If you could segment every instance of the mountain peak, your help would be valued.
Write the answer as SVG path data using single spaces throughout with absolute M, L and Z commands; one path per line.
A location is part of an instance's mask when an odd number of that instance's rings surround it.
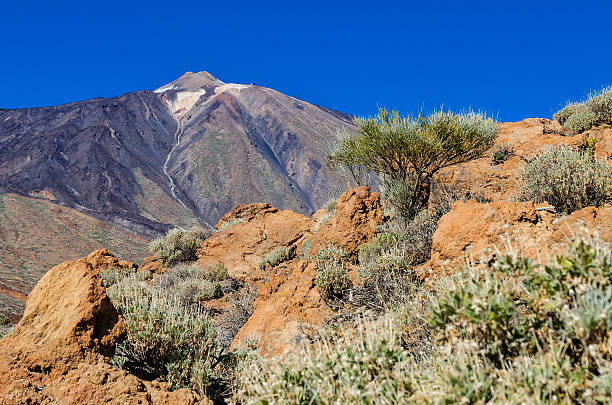
M 206 71 L 196 72 L 198 73 L 188 72 L 185 73 L 177 79 L 170 83 L 160 87 L 153 91 L 156 93 L 163 93 L 172 90 L 179 91 L 183 90 L 198 89 L 205 87 L 216 87 L 224 84 L 224 83 Z

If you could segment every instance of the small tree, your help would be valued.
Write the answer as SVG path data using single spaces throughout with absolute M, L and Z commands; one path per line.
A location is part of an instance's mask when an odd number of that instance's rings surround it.
M 424 206 L 429 198 L 431 179 L 436 172 L 445 167 L 461 163 L 480 157 L 494 144 L 498 131 L 498 125 L 484 114 L 473 112 L 455 114 L 449 111 L 440 110 L 428 116 L 423 115 L 402 117 L 396 112 L 380 108 L 376 118 L 358 118 L 354 120 L 358 128 L 358 134 L 342 137 L 335 150 L 328 155 L 329 166 L 335 168 L 342 165 L 363 168 L 377 173 L 384 180 L 392 204 L 403 218 L 411 218 Z

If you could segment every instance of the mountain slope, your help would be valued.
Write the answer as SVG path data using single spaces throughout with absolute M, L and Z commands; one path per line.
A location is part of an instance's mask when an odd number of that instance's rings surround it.
M 71 260 L 96 249 L 109 248 L 121 259 L 139 261 L 148 254 L 147 240 L 129 233 L 75 210 L 38 199 L 10 194 L 0 194 L 0 270 L 0 313 L 7 314 L 14 318 L 21 315 L 26 296 L 44 274 L 50 263 L 56 264 L 66 260 Z
M 0 246 L 4 255 L 0 260 L 0 312 L 15 314 L 21 313 L 23 299 L 46 270 L 61 261 L 77 258 L 96 248 L 107 247 L 122 258 L 139 261 L 145 253 L 145 242 L 174 226 L 211 225 L 238 203 L 269 202 L 280 208 L 309 214 L 345 189 L 348 185 L 342 177 L 330 171 L 325 164 L 326 146 L 338 129 L 353 129 L 350 117 L 282 94 L 273 90 L 252 85 L 226 84 L 205 72 L 186 74 L 173 82 L 154 91 L 140 91 L 113 98 L 99 98 L 52 107 L 0 110 Z
M 291 208 L 303 213 L 310 213 L 346 187 L 345 181 L 325 167 L 325 146 L 338 129 L 352 127 L 349 117 L 284 95 L 273 90 L 251 85 L 225 84 L 205 72 L 187 74 L 154 92 L 142 91 L 108 99 L 94 99 L 62 106 L 0 111 L 0 192 L 41 196 L 150 238 L 175 225 L 187 226 L 194 223 L 213 224 L 236 204 L 268 200 L 282 208 Z

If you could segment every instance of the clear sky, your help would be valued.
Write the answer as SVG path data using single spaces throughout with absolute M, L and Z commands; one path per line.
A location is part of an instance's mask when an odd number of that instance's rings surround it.
M 10 108 L 53 105 L 96 97 L 110 97 L 137 90 L 157 88 L 186 72 L 206 70 L 226 82 L 251 83 L 270 87 L 300 99 L 356 115 L 373 115 L 378 105 L 397 109 L 403 113 L 431 109 L 442 104 L 451 109 L 473 108 L 487 110 L 507 122 L 529 117 L 548 117 L 568 99 L 584 97 L 588 91 L 612 83 L 612 1 L 418 1 L 222 1 L 53 1 L 3 0 L 1 10 L 0 39 L 0 107 Z

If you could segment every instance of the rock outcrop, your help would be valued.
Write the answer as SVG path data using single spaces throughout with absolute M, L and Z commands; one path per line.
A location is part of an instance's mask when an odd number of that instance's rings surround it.
M 315 231 L 315 221 L 293 211 L 281 211 L 268 204 L 254 204 L 237 206 L 220 220 L 217 227 L 221 228 L 228 223 L 228 227 L 214 234 L 204 242 L 198 253 L 198 265 L 203 267 L 220 263 L 226 265 L 231 275 L 256 285 L 260 296 L 254 301 L 254 312 L 235 338 L 234 346 L 248 338 L 258 340 L 261 354 L 271 356 L 281 354 L 293 345 L 303 333 L 303 328 L 309 325 L 319 325 L 333 313 L 320 297 L 314 281 L 317 274 L 315 264 L 304 256 L 303 243 L 311 243 L 310 255 L 331 245 L 344 248 L 354 258 L 360 245 L 369 241 L 384 218 L 379 194 L 370 192 L 369 187 L 359 187 L 347 191 L 339 197 L 334 215 Z M 275 267 L 260 268 L 259 264 L 269 252 L 278 247 L 285 247 L 290 253 L 290 260 Z
M 98 250 L 79 260 L 63 262 L 49 270 L 29 295 L 24 315 L 13 333 L 0 340 L 0 404 L 50 403 L 68 403 L 91 404 L 107 403 L 126 404 L 172 404 L 176 403 L 195 404 L 200 400 L 194 392 L 187 390 L 169 391 L 164 384 L 142 381 L 134 376 L 110 366 L 107 362 L 114 352 L 116 343 L 125 336 L 124 321 L 116 311 L 106 293 L 98 273 L 110 267 L 134 268 L 134 264 L 120 261 L 107 250 Z
M 329 246 L 342 247 L 350 257 L 356 258 L 359 247 L 368 242 L 374 235 L 377 229 L 385 220 L 379 193 L 371 193 L 368 187 L 362 186 L 347 191 L 339 197 L 334 214 L 329 221 L 322 224 L 312 239 L 312 251 L 316 252 Z
M 500 201 L 484 204 L 471 200 L 467 202 L 455 202 L 450 212 L 441 218 L 433 238 L 431 260 L 420 269 L 423 277 L 448 274 L 465 267 L 466 260 L 475 264 L 491 262 L 497 253 L 505 253 L 511 249 L 539 262 L 545 262 L 566 251 L 568 241 L 577 236 L 591 238 L 596 236 L 605 241 L 612 241 L 612 207 L 587 207 L 565 216 L 556 217 L 553 210 L 547 208 L 547 204 L 535 205 L 531 202 L 512 202 Z

